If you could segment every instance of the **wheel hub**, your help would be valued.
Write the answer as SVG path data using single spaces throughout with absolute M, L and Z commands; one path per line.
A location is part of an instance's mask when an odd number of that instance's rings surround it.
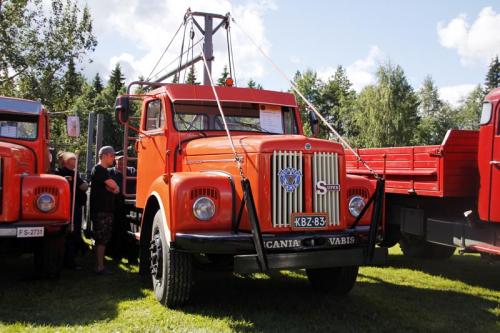
M 162 266 L 163 260 L 162 243 L 161 238 L 159 232 L 156 232 L 153 237 L 150 243 L 150 271 L 152 276 L 157 280 L 161 280 L 162 276 Z

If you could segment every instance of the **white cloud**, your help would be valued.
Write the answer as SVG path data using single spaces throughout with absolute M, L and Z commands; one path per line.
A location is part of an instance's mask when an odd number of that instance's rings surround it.
M 357 60 L 346 67 L 346 73 L 353 86 L 354 89 L 359 92 L 367 85 L 375 83 L 375 77 L 374 73 L 383 56 L 382 52 L 378 46 L 372 46 L 369 51 L 368 55 L 364 58 Z M 327 80 L 334 75 L 337 67 L 328 67 L 318 71 L 318 77 L 323 80 Z
M 471 84 L 462 84 L 460 85 L 448 86 L 442 87 L 438 89 L 440 98 L 455 107 L 458 106 L 477 85 Z
M 437 31 L 440 43 L 444 48 L 456 49 L 463 65 L 467 65 L 475 63 L 488 63 L 492 58 L 500 53 L 500 13 L 497 13 L 490 7 L 483 8 L 474 22 L 470 23 L 466 15 L 462 14 L 453 19 L 447 24 L 439 22 L 437 26 Z
M 181 23 L 187 8 L 197 11 L 203 11 L 223 14 L 230 12 L 240 26 L 246 31 L 250 33 L 252 38 L 268 53 L 272 44 L 267 40 L 263 16 L 267 11 L 276 9 L 274 2 L 269 0 L 249 1 L 244 4 L 234 4 L 229 0 L 168 0 L 151 2 L 138 0 L 112 0 L 108 1 L 88 0 L 89 6 L 92 13 L 96 33 L 100 44 L 96 52 L 93 56 L 97 61 L 113 67 L 116 62 L 120 62 L 128 81 L 136 79 L 139 75 L 148 76 L 168 43 Z M 237 78 L 239 82 L 245 82 L 250 78 L 261 78 L 264 74 L 264 60 L 248 39 L 243 35 L 238 27 L 233 24 L 231 28 Z M 227 47 L 225 41 L 225 32 L 223 28 L 214 36 L 214 51 L 213 74 L 216 78 L 227 63 Z M 162 69 L 180 54 L 183 29 L 181 29 L 175 41 L 171 46 L 156 70 Z M 197 78 L 202 81 L 202 63 L 197 66 Z M 202 51 L 198 45 L 193 52 L 195 57 Z M 179 62 L 174 62 L 163 74 L 177 66 Z M 202 35 L 194 28 L 196 34 L 193 40 L 198 40 Z M 203 18 L 198 18 L 198 22 L 203 26 Z M 106 49 L 108 54 L 102 59 Z M 188 35 L 190 26 L 186 29 Z M 216 25 L 220 20 L 215 20 Z

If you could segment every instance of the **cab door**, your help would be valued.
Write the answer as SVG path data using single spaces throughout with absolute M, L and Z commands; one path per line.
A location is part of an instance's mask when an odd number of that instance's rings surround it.
M 489 220 L 492 222 L 500 222 L 500 101 L 496 101 L 494 108 L 494 134 L 492 152 L 492 157 L 489 163 L 491 168 L 490 172 L 491 176 L 490 187 L 489 214 Z
M 144 207 L 151 184 L 159 177 L 165 173 L 167 169 L 167 144 L 165 126 L 166 119 L 164 106 L 160 97 L 146 100 L 143 111 L 141 125 L 142 132 L 140 135 L 136 146 L 138 155 L 137 176 L 137 192 L 136 203 L 138 207 Z

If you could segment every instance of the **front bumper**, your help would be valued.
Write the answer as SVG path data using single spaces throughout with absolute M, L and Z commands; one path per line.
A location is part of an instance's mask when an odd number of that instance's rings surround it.
M 18 228 L 23 228 L 42 227 L 46 228 L 44 234 L 49 234 L 61 231 L 64 228 L 69 225 L 70 221 L 52 221 L 49 220 L 45 221 L 23 221 L 8 223 L 4 223 L 0 224 L 0 238 L 16 238 Z
M 266 254 L 269 269 L 290 269 L 315 268 L 380 264 L 385 262 L 387 255 L 387 249 L 376 248 L 372 261 L 368 259 L 367 253 L 368 235 L 369 227 L 360 226 L 355 229 L 341 232 L 309 232 L 305 233 L 261 234 Z M 200 232 L 198 233 L 177 233 L 173 246 L 176 251 L 194 253 L 234 255 L 234 271 L 241 273 L 248 273 L 261 271 L 254 244 L 252 233 L 212 232 Z

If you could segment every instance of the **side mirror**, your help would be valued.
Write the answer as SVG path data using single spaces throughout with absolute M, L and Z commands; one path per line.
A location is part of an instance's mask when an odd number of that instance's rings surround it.
M 311 129 L 313 137 L 317 137 L 319 134 L 320 130 L 320 126 L 319 121 L 314 111 L 311 110 L 310 109 L 308 114 L 309 116 L 309 122 Z
M 120 96 L 116 98 L 115 107 L 115 116 L 117 121 L 122 124 L 126 123 L 128 121 L 130 112 L 130 108 L 129 97 L 127 96 Z
M 67 135 L 70 137 L 79 137 L 80 135 L 80 120 L 78 116 L 68 116 L 67 119 Z

